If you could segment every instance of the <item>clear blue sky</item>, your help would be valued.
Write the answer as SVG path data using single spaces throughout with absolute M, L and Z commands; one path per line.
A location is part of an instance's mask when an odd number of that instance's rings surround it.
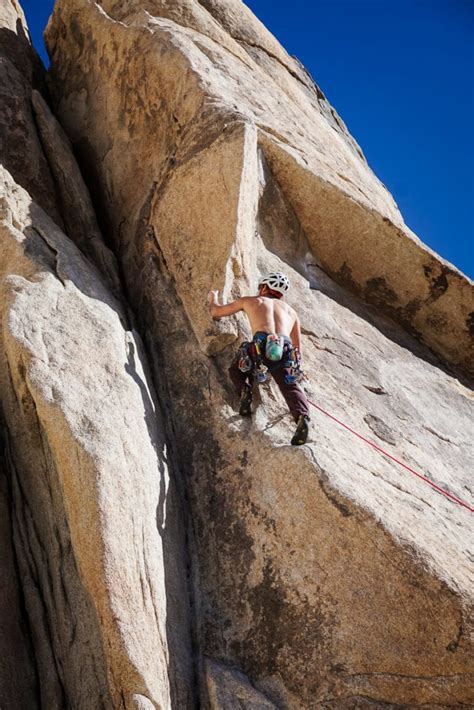
M 296 55 L 308 69 L 359 143 L 371 167 L 392 193 L 408 225 L 428 245 L 467 274 L 474 278 L 474 0 L 291 0 L 245 0 L 247 4 L 290 53 Z M 53 5 L 52 0 L 23 0 L 22 5 L 27 17 L 34 44 L 45 59 L 41 35 Z

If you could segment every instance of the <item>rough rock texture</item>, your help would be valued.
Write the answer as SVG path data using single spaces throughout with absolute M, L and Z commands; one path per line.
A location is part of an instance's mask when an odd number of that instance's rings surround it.
M 123 312 L 79 251 L 2 168 L 1 217 L 1 318 L 2 358 L 0 374 L 2 405 L 13 452 L 11 505 L 15 515 L 14 534 L 20 576 L 34 647 L 43 707 L 166 707 L 170 705 L 169 644 L 178 662 L 179 650 L 167 639 L 175 633 L 169 623 L 177 623 L 172 596 L 180 591 L 181 641 L 186 638 L 187 594 L 174 568 L 179 562 L 180 531 L 165 523 L 170 510 L 168 460 L 152 392 L 142 368 L 141 345 L 135 334 L 127 329 Z M 180 677 L 186 678 L 186 667 L 180 667 Z M 149 700 L 142 705 L 134 696 Z
M 238 671 L 227 667 L 214 661 L 206 660 L 205 667 L 207 689 L 209 700 L 209 706 L 211 710 L 225 708 L 229 710 L 240 710 L 244 708 L 251 710 L 274 710 L 277 706 L 251 685 L 245 675 Z
M 467 384 L 472 365 L 473 284 L 429 250 L 407 229 L 390 195 L 372 172 L 341 120 L 297 60 L 290 57 L 241 2 L 225 0 L 58 0 L 46 33 L 52 64 L 49 84 L 60 125 L 46 103 L 40 68 L 30 47 L 21 11 L 12 0 L 1 5 L 0 18 L 14 53 L 2 56 L 0 107 L 16 106 L 15 121 L 1 122 L 0 213 L 0 426 L 0 548 L 5 574 L 0 586 L 0 706 L 11 708 L 207 708 L 229 710 L 395 707 L 461 708 L 474 706 L 471 515 L 315 410 L 309 445 L 296 450 L 287 444 L 293 429 L 280 395 L 271 385 L 261 388 L 253 421 L 238 418 L 226 370 L 238 339 L 250 334 L 243 317 L 212 323 L 204 301 L 209 287 L 221 288 L 226 298 L 254 291 L 259 275 L 272 268 L 286 271 L 293 285 L 289 300 L 300 312 L 310 399 L 472 506 L 474 396 Z
M 216 326 L 209 318 L 204 300 L 209 286 L 222 288 L 226 299 L 253 290 L 260 274 L 271 268 L 285 269 L 293 284 L 290 300 L 301 314 L 309 392 L 315 401 L 454 493 L 470 499 L 472 392 L 422 344 L 406 332 L 415 333 L 448 363 L 472 372 L 472 341 L 466 324 L 474 308 L 472 283 L 426 248 L 406 227 L 391 197 L 370 170 L 340 120 L 329 111 L 316 86 L 241 3 L 150 0 L 59 0 L 46 33 L 52 64 L 50 85 L 58 115 L 91 182 L 103 227 L 121 263 L 130 304 L 139 321 L 166 416 L 166 428 L 192 509 L 193 601 L 197 616 L 196 647 L 202 701 L 213 707 L 345 707 L 383 705 L 446 707 L 473 703 L 471 606 L 473 581 L 469 555 L 469 514 L 318 413 L 310 445 L 299 451 L 288 446 L 292 428 L 274 388 L 263 388 L 255 420 L 243 423 L 235 414 L 226 369 L 237 337 L 249 334 L 240 316 Z

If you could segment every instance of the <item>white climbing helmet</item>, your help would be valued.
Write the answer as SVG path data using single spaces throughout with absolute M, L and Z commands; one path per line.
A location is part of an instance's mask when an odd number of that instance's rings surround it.
M 280 272 L 274 272 L 270 273 L 259 281 L 259 287 L 263 285 L 267 285 L 271 289 L 284 295 L 288 292 L 290 285 L 289 280 L 287 276 Z

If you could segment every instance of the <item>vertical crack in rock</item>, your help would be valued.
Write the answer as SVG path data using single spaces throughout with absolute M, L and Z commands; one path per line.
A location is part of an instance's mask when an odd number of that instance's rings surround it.
M 137 330 L 141 333 L 146 360 L 151 364 L 149 375 L 157 395 L 156 407 L 162 412 L 165 437 L 168 444 L 167 458 L 173 475 L 172 484 L 175 488 L 176 523 L 182 515 L 184 525 L 182 530 L 174 529 L 174 535 L 182 539 L 186 569 L 186 581 L 172 578 L 168 592 L 173 598 L 179 591 L 181 595 L 180 606 L 185 608 L 189 602 L 190 619 L 179 619 L 172 614 L 180 614 L 178 607 L 171 607 L 170 634 L 168 641 L 170 648 L 171 679 L 173 707 L 192 708 L 201 694 L 201 662 L 199 636 L 199 606 L 197 561 L 192 517 L 190 513 L 186 481 L 189 462 L 182 454 L 183 446 L 179 443 L 181 434 L 174 424 L 175 411 L 172 406 L 173 396 L 164 373 L 170 365 L 169 352 L 162 335 L 156 338 L 150 337 L 153 332 L 148 321 L 150 303 L 143 296 L 137 301 L 129 295 L 131 290 L 135 296 L 136 284 L 128 284 L 128 296 Z M 153 278 L 156 296 L 162 304 L 163 330 L 169 327 L 168 313 L 178 314 L 181 308 L 168 267 L 153 226 L 149 220 L 154 200 L 164 187 L 167 178 L 165 172 L 161 184 L 154 184 L 143 206 L 137 226 L 136 239 L 130 242 L 122 263 L 135 262 L 137 245 L 142 245 L 145 253 L 150 255 L 149 265 L 144 269 L 144 276 Z M 182 648 L 183 640 L 180 628 L 183 622 L 190 625 L 190 637 L 191 649 Z M 176 543 L 168 533 L 164 538 L 164 544 L 170 545 L 170 550 Z M 189 653 L 192 657 L 191 668 L 186 657 Z M 159 530 L 163 530 L 163 523 L 157 521 Z M 175 322 L 174 328 L 179 329 Z
M 45 71 L 41 61 L 31 45 L 24 15 L 18 3 L 3 3 L 0 25 L 0 84 L 2 89 L 1 98 L 0 127 L 0 162 L 57 223 L 62 226 L 61 218 L 51 173 L 36 133 L 30 102 L 31 88 L 45 91 Z
M 36 708 L 39 695 L 39 677 L 34 652 L 34 646 L 21 583 L 21 575 L 15 552 L 15 522 L 17 515 L 14 503 L 13 489 L 15 485 L 16 475 L 10 449 L 8 430 L 3 422 L 3 415 L 0 415 L 0 502 L 2 513 L 1 518 L 2 522 L 0 542 L 2 551 L 2 577 L 0 599 L 0 639 L 2 663 L 0 665 L 0 702 L 3 707 L 20 707 L 26 710 Z
M 52 246 L 48 239 L 45 235 L 38 227 L 35 226 L 31 228 L 43 241 L 54 257 L 54 270 L 57 277 L 64 287 L 66 286 L 64 275 L 61 273 L 61 269 L 58 260 L 59 253 L 55 246 Z
M 112 290 L 118 296 L 120 292 L 120 282 L 117 265 L 113 254 L 105 245 L 97 223 L 90 196 L 73 154 L 69 141 L 41 95 L 38 91 L 32 90 L 32 103 L 40 140 L 54 179 L 61 206 L 62 215 L 66 228 L 66 232 L 72 240 L 97 266 L 104 276 Z

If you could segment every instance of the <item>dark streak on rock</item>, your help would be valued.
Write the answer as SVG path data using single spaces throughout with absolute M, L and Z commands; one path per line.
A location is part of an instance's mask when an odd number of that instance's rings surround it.
M 371 303 L 377 306 L 384 306 L 387 304 L 394 304 L 398 301 L 398 297 L 394 290 L 389 287 L 384 277 L 374 277 L 367 280 L 364 292 L 364 297 Z
M 234 656 L 243 660 L 243 670 L 251 679 L 282 672 L 282 665 L 290 664 L 288 670 L 295 668 L 295 658 L 291 658 L 291 654 L 297 651 L 300 658 L 304 658 L 306 663 L 321 656 L 328 640 L 328 611 L 311 605 L 307 598 L 294 591 L 295 599 L 288 597 L 285 583 L 280 579 L 271 558 L 267 558 L 262 570 L 262 581 L 249 591 L 247 600 L 252 610 L 254 624 L 243 643 L 236 642 L 232 643 Z M 295 692 L 300 692 L 298 676 L 293 671 L 287 675 L 289 689 Z M 309 693 L 317 691 L 318 679 L 315 674 L 312 687 L 308 688 Z M 301 619 L 306 620 L 302 626 Z
M 474 337 L 474 311 L 473 311 L 471 312 L 470 312 L 466 320 L 466 325 L 470 335 Z
M 360 289 L 359 289 L 357 284 L 353 278 L 351 269 L 347 262 L 344 262 L 337 273 L 336 278 L 338 281 L 340 283 L 356 293 L 358 293 Z
M 456 652 L 460 644 L 463 635 L 464 629 L 463 630 L 462 616 L 457 630 L 455 639 L 446 646 L 446 650 L 452 653 Z
M 344 517 L 349 517 L 353 514 L 349 507 L 343 503 L 339 501 L 335 494 L 329 493 L 322 480 L 319 478 L 319 483 L 320 487 L 328 500 L 329 500 L 331 504 L 335 506 Z

